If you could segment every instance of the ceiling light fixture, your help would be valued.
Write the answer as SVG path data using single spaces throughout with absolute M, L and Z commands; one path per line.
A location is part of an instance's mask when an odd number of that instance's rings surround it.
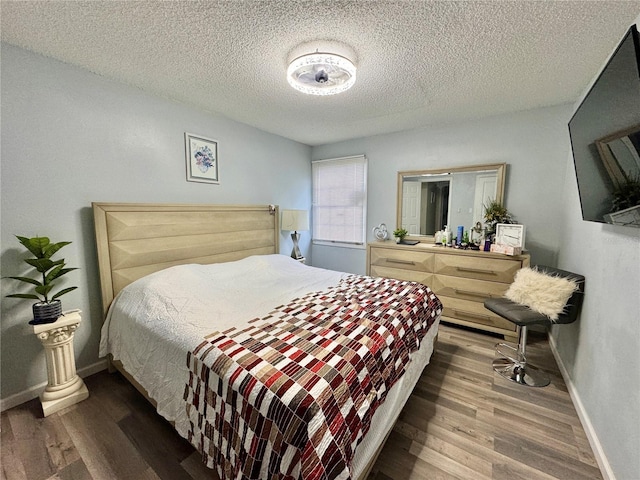
M 315 95 L 334 95 L 345 91 L 352 87 L 356 79 L 356 66 L 347 58 L 338 54 L 317 52 L 296 57 L 290 64 L 287 71 L 287 80 L 292 87 L 306 94 Z

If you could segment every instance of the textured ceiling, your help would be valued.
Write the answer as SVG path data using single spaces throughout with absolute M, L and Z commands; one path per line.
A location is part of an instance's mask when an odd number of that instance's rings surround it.
M 583 91 L 640 12 L 640 1 L 363 1 L 81 1 L 1 1 L 2 40 L 162 96 L 180 101 L 309 145 L 316 145 L 354 138 L 575 101 Z M 289 87 L 285 77 L 287 63 L 300 44 L 317 41 L 339 42 L 351 48 L 358 69 L 356 86 L 341 95 L 326 97 L 307 96 Z

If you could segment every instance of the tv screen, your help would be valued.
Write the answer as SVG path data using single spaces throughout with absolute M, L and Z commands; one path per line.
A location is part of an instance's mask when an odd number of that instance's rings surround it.
M 635 24 L 628 31 L 570 120 L 569 127 L 583 220 L 640 227 L 640 42 Z

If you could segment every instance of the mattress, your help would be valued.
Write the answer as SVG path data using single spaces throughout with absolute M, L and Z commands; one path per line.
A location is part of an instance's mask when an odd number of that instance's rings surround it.
M 339 285 L 357 285 L 354 291 L 360 292 L 360 284 L 378 282 L 364 277 L 307 266 L 283 255 L 252 256 L 236 262 L 208 265 L 184 265 L 168 268 L 135 281 L 120 292 L 112 304 L 102 329 L 100 356 L 111 354 L 146 391 L 157 404 L 158 413 L 174 424 L 178 433 L 192 442 L 197 449 L 212 451 L 194 437 L 194 408 L 185 407 L 187 396 L 193 404 L 194 393 L 185 388 L 194 378 L 193 366 L 184 360 L 206 339 L 246 332 L 278 311 L 290 311 L 289 306 L 303 298 L 336 291 Z M 430 327 L 414 340 L 415 348 L 407 350 L 407 361 L 388 391 L 384 392 L 374 414 L 367 419 L 364 437 L 357 440 L 354 454 L 348 458 L 348 468 L 335 475 L 323 471 L 324 478 L 357 478 L 362 474 L 393 424 L 432 353 L 442 305 L 435 298 L 430 307 Z M 424 286 L 394 281 L 402 288 L 426 289 L 431 297 L 436 298 Z M 222 471 L 218 468 L 219 476 L 230 478 L 241 474 Z M 301 475 L 299 466 L 289 472 L 290 479 Z M 203 458 L 211 463 L 213 456 L 204 451 Z M 350 299 L 346 304 L 358 302 Z

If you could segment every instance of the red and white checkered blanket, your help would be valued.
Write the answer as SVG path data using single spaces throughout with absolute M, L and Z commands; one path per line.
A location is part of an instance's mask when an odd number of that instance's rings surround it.
M 421 340 L 442 310 L 442 304 L 429 288 L 418 283 L 353 275 L 326 291 L 312 293 L 277 308 L 267 316 L 252 321 L 245 330 L 232 329 L 208 335 L 186 358 L 191 375 L 185 388 L 184 397 L 191 427 L 187 438 L 201 453 L 207 465 L 216 469 L 221 479 L 309 480 L 350 478 L 351 461 L 355 449 L 369 428 L 371 418 L 391 387 L 403 374 L 411 353 L 419 348 Z

